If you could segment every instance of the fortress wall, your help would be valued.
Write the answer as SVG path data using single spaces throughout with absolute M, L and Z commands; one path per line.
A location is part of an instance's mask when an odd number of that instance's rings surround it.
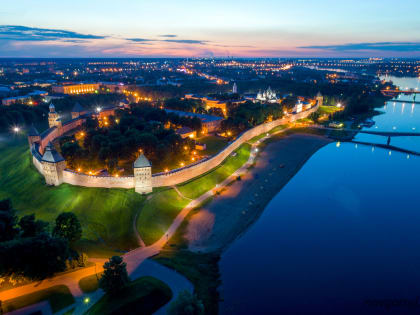
M 86 120 L 81 118 L 80 119 L 76 119 L 62 125 L 61 132 L 60 136 L 66 133 L 83 125 Z
M 32 158 L 34 166 L 36 167 L 39 173 L 43 175 L 43 168 L 40 160 L 37 159 L 35 155 L 34 154 Z
M 269 131 L 278 126 L 306 117 L 319 108 L 317 106 L 309 110 L 284 118 L 257 126 L 243 133 L 232 143 L 222 151 L 216 155 L 210 158 L 189 166 L 166 173 L 160 173 L 152 176 L 152 187 L 169 186 L 178 184 L 190 180 L 211 170 L 219 165 L 234 151 L 241 145 L 256 136 Z M 103 176 L 90 176 L 86 174 L 78 173 L 68 169 L 63 170 L 63 182 L 73 185 L 89 187 L 116 188 L 124 188 L 129 189 L 135 187 L 134 176 L 121 177 Z M 53 126 L 52 130 L 41 139 L 40 152 L 43 152 L 44 147 L 50 142 L 61 135 L 57 128 Z M 62 126 L 66 126 L 66 132 L 83 124 L 83 118 Z M 36 154 L 32 151 L 33 159 L 33 163 L 40 173 L 43 174 L 41 162 L 36 158 Z
M 68 169 L 63 170 L 63 182 L 73 185 L 89 187 L 115 188 L 124 188 L 128 189 L 130 188 L 134 188 L 134 176 L 123 177 L 101 176 L 91 176 L 86 174 L 78 173 Z
M 319 106 L 316 106 L 306 111 L 287 117 L 267 123 L 259 125 L 243 133 L 232 143 L 222 151 L 216 155 L 199 163 L 195 164 L 166 173 L 155 174 L 152 178 L 152 186 L 155 187 L 176 185 L 192 179 L 205 173 L 216 167 L 221 163 L 234 151 L 242 144 L 259 135 L 265 133 L 278 126 L 286 124 L 306 117 L 317 110 Z
M 41 138 L 40 148 L 40 153 L 43 154 L 44 152 L 45 147 L 47 146 L 49 142 L 53 142 L 52 141 L 60 136 L 59 129 L 56 127 L 51 127 L 49 133 L 47 134 Z

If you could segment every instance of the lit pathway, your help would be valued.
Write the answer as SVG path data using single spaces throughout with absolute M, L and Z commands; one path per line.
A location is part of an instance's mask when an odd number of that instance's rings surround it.
M 192 200 L 192 199 L 187 197 L 184 195 L 182 193 L 178 188 L 176 185 L 172 185 L 174 186 L 171 186 L 177 193 L 180 197 L 188 200 Z
M 84 294 L 81 290 L 78 284 L 80 279 L 101 272 L 106 259 L 88 259 L 96 265 L 71 272 L 63 273 L 52 278 L 22 286 L 12 289 L 0 292 L 0 300 L 5 301 L 12 298 L 28 294 L 57 285 L 66 285 L 76 299 L 76 303 L 62 311 L 58 313 L 61 314 L 70 309 L 75 308 L 74 314 L 82 314 L 103 295 L 103 291 L 99 290 L 90 294 Z M 127 265 L 127 270 L 129 275 L 132 280 L 136 279 L 142 274 L 139 266 L 148 258 L 157 255 L 172 236 L 190 212 L 190 211 L 199 206 L 207 199 L 213 196 L 216 191 L 210 190 L 192 201 L 184 208 L 179 213 L 164 235 L 158 241 L 151 245 L 146 247 L 140 247 L 122 255 Z M 218 184 L 216 189 L 220 189 L 232 182 L 236 180 L 238 176 L 243 175 L 254 162 L 257 154 L 257 145 L 271 135 L 267 135 L 252 145 L 250 155 L 247 162 L 222 182 Z M 83 302 L 84 297 L 89 297 L 90 301 L 87 305 Z M 159 274 L 155 276 L 160 279 Z M 183 196 L 177 189 L 176 190 Z

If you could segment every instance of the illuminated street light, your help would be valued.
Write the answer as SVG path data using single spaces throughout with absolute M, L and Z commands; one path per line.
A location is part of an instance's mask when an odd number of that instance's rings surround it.
M 90 298 L 89 297 L 85 297 L 83 301 L 86 305 L 87 304 L 90 302 Z
M 13 132 L 18 133 L 20 132 L 20 128 L 16 126 L 14 127 L 13 128 Z
M 97 106 L 99 107 L 96 107 L 96 111 L 99 113 L 101 111 L 101 107 Z

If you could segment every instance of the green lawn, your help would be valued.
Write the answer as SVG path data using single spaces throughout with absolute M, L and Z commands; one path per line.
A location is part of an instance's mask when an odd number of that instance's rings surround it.
M 101 299 L 88 310 L 85 314 L 136 314 L 152 314 L 172 299 L 172 291 L 166 284 L 156 278 L 148 277 L 142 277 L 132 282 L 117 295 L 113 296 L 104 295 Z
M 96 291 L 99 287 L 99 280 L 97 279 L 100 279 L 102 275 L 102 273 L 98 273 L 100 274 L 94 274 L 83 278 L 79 280 L 79 286 L 81 290 L 85 293 L 90 293 Z
M 3 302 L 3 311 L 6 313 L 47 300 L 49 302 L 53 312 L 55 313 L 61 310 L 74 303 L 75 303 L 75 300 L 67 286 L 61 285 L 57 286 L 54 286 L 50 288 L 29 294 L 25 295 Z
M 342 110 L 342 108 L 339 108 L 335 106 L 326 106 L 324 105 L 319 107 L 319 111 L 321 115 L 328 114 L 326 115 L 332 114 L 338 111 Z
M 209 155 L 214 155 L 216 154 L 225 148 L 228 144 L 228 139 L 216 136 L 214 136 L 210 135 L 199 139 L 198 142 L 206 144 L 206 149 L 204 152 Z
M 148 246 L 158 240 L 165 232 L 178 214 L 189 202 L 187 199 L 180 197 L 174 189 L 164 189 L 166 190 L 161 190 L 153 194 L 144 204 L 138 217 L 137 224 L 137 228 L 141 237 Z
M 178 186 L 183 195 L 189 198 L 194 199 L 203 194 L 209 190 L 215 187 L 215 185 L 221 182 L 231 175 L 235 171 L 239 168 L 248 160 L 250 153 L 251 145 L 246 143 L 239 147 L 236 151 L 236 156 L 231 155 L 224 160 L 222 164 L 209 172 L 197 178 L 185 183 Z
M 50 229 L 54 223 L 56 217 L 63 211 L 72 211 L 77 215 L 82 225 L 85 242 L 81 242 L 83 250 L 87 250 L 92 257 L 89 250 L 93 244 L 102 246 L 102 252 L 108 252 L 112 249 L 129 249 L 137 246 L 133 229 L 131 228 L 135 214 L 140 208 L 145 198 L 131 190 L 117 189 L 86 188 L 63 184 L 57 187 L 49 187 L 44 184 L 44 179 L 33 166 L 27 144 L 22 143 L 0 148 L 0 199 L 11 198 L 14 206 L 20 216 L 35 213 L 38 218 L 50 222 Z M 83 246 L 90 243 L 91 246 Z

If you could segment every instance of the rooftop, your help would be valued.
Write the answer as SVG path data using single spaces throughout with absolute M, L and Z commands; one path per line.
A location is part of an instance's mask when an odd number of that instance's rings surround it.
M 151 163 L 150 162 L 144 155 L 145 154 L 141 154 L 136 160 L 134 163 L 134 168 L 138 168 L 151 167 Z
M 65 161 L 63 157 L 55 150 L 51 143 L 50 143 L 46 146 L 44 154 L 42 157 L 42 161 L 52 163 L 57 163 L 63 161 Z

